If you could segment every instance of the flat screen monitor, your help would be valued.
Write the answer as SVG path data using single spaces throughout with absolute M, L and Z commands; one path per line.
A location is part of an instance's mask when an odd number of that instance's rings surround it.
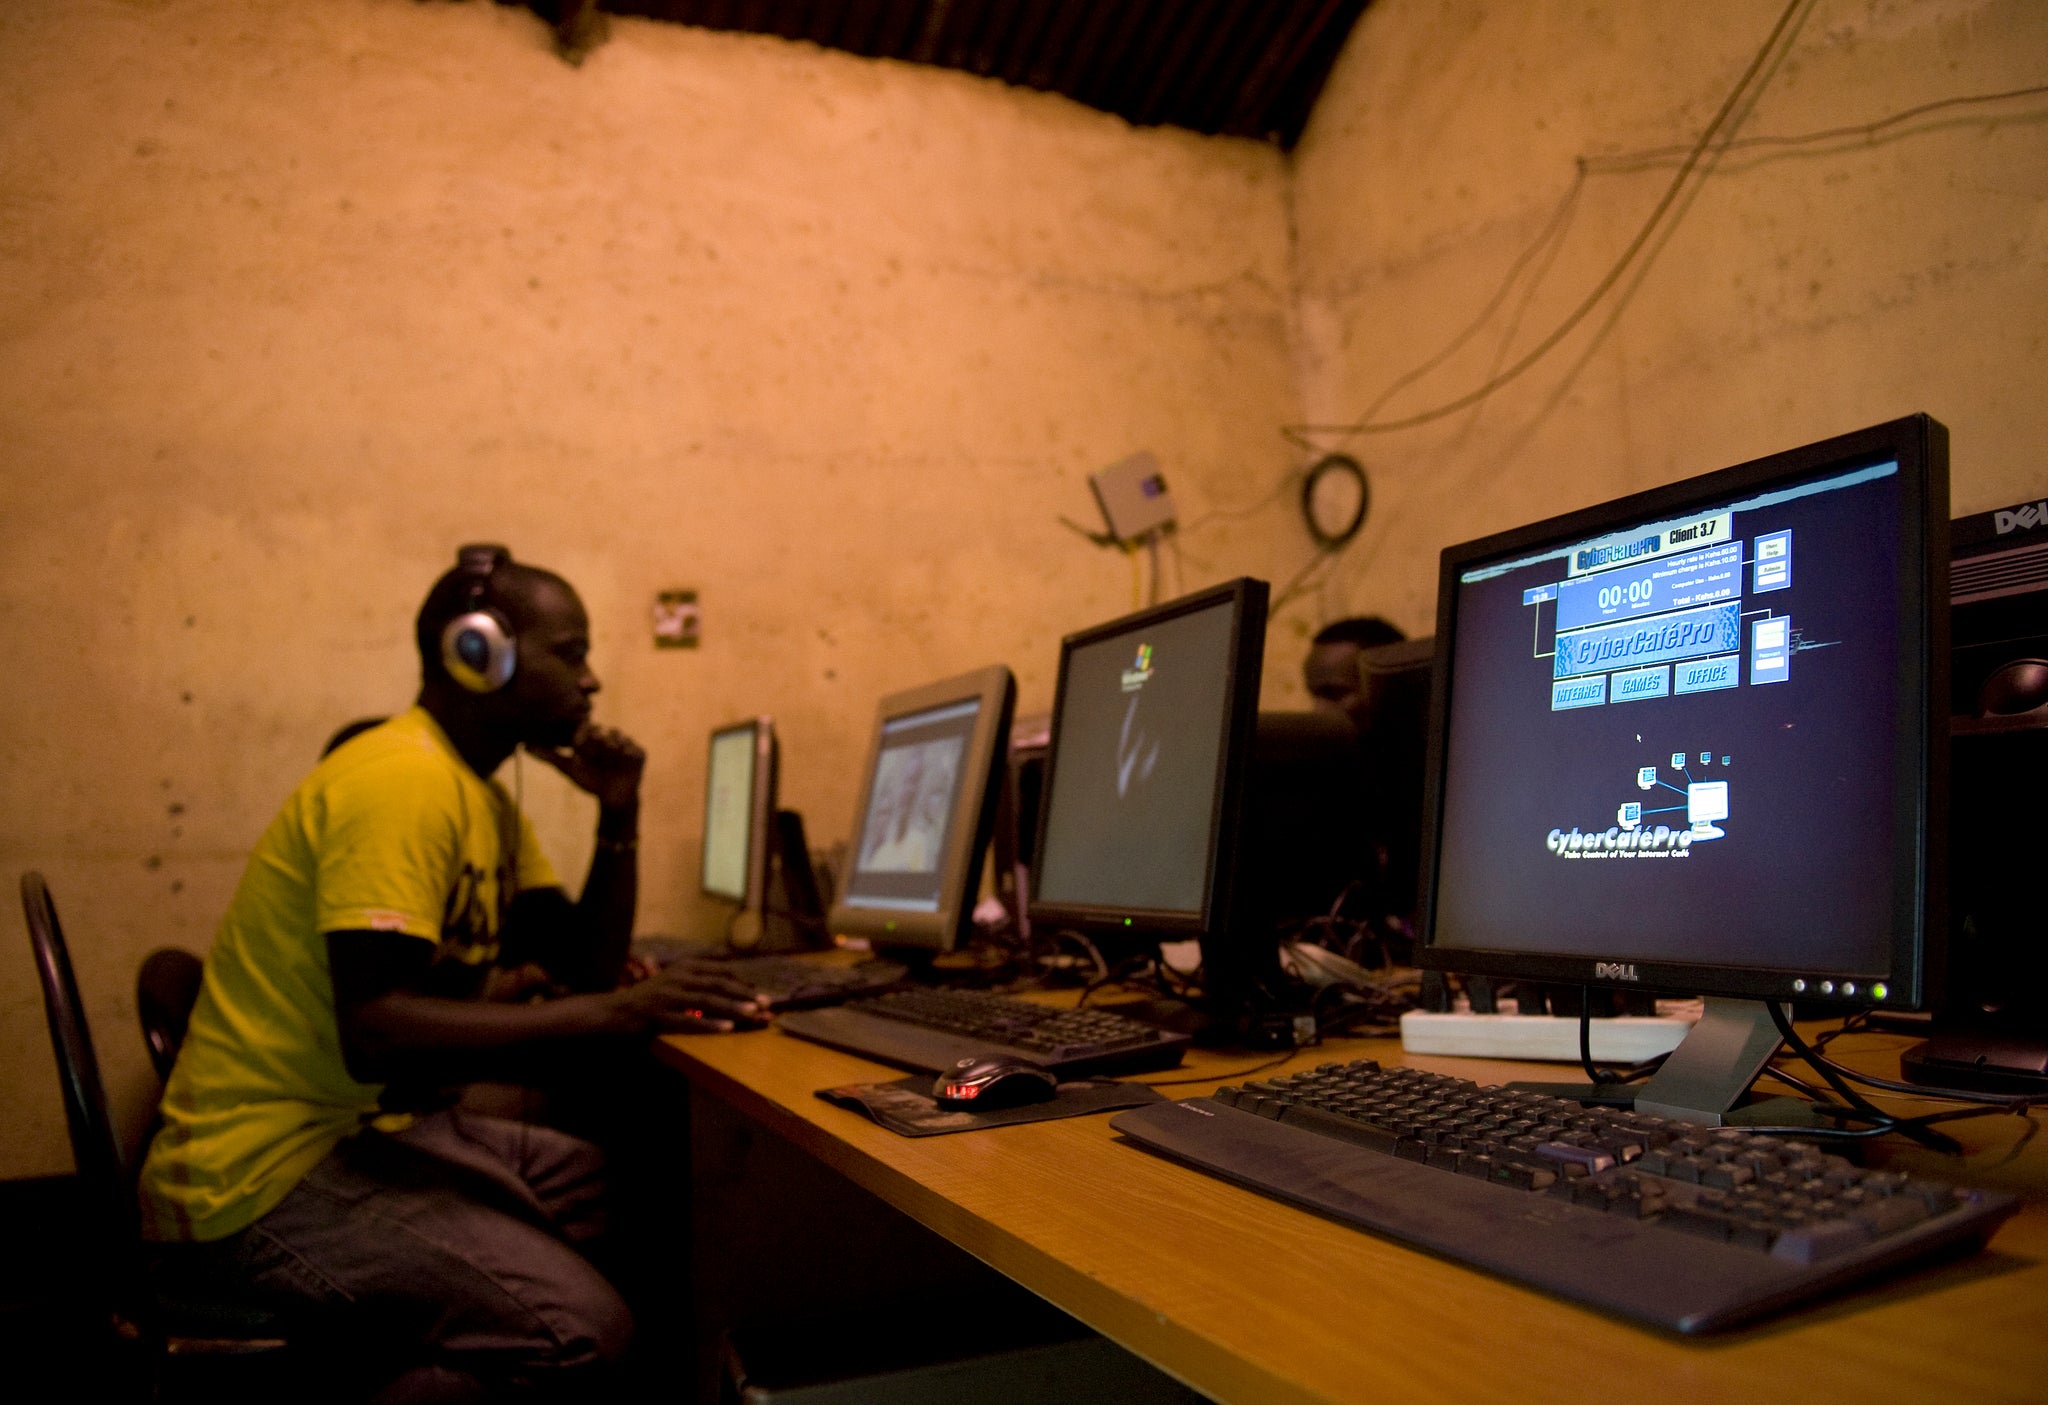
M 1014 711 L 1015 686 L 1008 667 L 997 665 L 884 697 L 878 708 L 847 859 L 847 874 L 830 913 L 832 930 L 868 938 L 877 946 L 903 950 L 951 951 L 961 944 L 978 897 L 984 852 L 990 842 L 999 770 Z
M 1174 939 L 1201 939 L 1206 964 L 1216 942 L 1229 936 L 1236 893 L 1238 837 L 1256 724 L 1268 591 L 1264 582 L 1243 578 L 1065 637 L 1062 643 L 1048 756 L 1040 805 L 1029 913 L 1033 926 L 1068 927 L 1128 947 Z
M 1712 1123 L 1725 1114 L 1779 1043 L 1766 1002 L 1819 1001 L 1843 1008 L 1917 1008 L 1925 1004 L 1945 917 L 1943 878 L 1947 756 L 1947 431 L 1916 415 L 1447 549 L 1442 555 L 1425 808 L 1421 965 L 1533 981 L 1706 994 L 1708 1015 L 1636 1099 L 1637 1107 Z
M 703 892 L 736 905 L 740 913 L 759 917 L 764 907 L 776 801 L 777 743 L 772 719 L 762 716 L 713 729 L 709 739 L 700 879 Z

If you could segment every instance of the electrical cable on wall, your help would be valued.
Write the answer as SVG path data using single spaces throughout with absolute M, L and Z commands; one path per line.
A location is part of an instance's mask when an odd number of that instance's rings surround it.
M 1301 494 L 1303 515 L 1313 539 L 1326 551 L 1338 550 L 1350 542 L 1362 527 L 1370 507 L 1370 486 L 1363 466 L 1349 454 L 1333 453 L 1317 461 L 1304 476 Z
M 1316 555 L 1272 597 L 1268 610 L 1269 618 L 1313 584 L 1311 577 L 1330 564 L 1357 537 L 1368 515 L 1371 503 L 1370 484 L 1363 465 L 1347 454 L 1326 454 L 1309 468 L 1302 477 L 1300 500 L 1305 526 L 1316 547 Z
M 1778 153 L 1816 148 L 1865 146 L 1975 119 L 1991 125 L 2008 119 L 1996 114 L 1977 119 L 1953 118 L 1912 131 L 1893 131 L 1912 121 L 2048 95 L 2048 84 L 1956 96 L 1918 104 L 1869 121 L 1794 134 L 1732 135 L 1740 107 L 1754 107 L 1817 0 L 1791 0 L 1708 126 L 1693 143 L 1577 158 L 1574 178 L 1536 238 L 1515 258 L 1498 288 L 1465 326 L 1432 356 L 1394 379 L 1352 423 L 1282 425 L 1280 433 L 1291 443 L 1320 457 L 1307 473 L 1311 475 L 1359 434 L 1390 432 L 1437 421 L 1483 401 L 1537 365 L 1621 287 L 1632 266 L 1637 271 L 1614 310 L 1616 318 L 1715 165 L 1732 152 Z M 1395 396 L 1447 362 L 1497 319 L 1519 287 L 1526 309 L 1577 217 L 1587 181 L 1594 176 L 1637 173 L 1677 162 L 1678 169 L 1659 202 L 1629 244 L 1572 312 L 1505 370 L 1496 363 L 1478 387 L 1428 409 L 1384 422 L 1374 418 Z M 1258 499 L 1243 507 L 1213 508 L 1162 534 L 1183 587 L 1188 560 L 1178 536 L 1218 520 L 1245 520 L 1265 511 L 1289 491 L 1311 492 L 1312 477 L 1290 471 Z M 1272 613 L 1318 585 L 1338 557 L 1356 543 L 1357 533 L 1328 546 L 1311 522 L 1317 553 L 1273 596 Z M 1157 537 L 1147 542 L 1152 555 L 1151 598 L 1157 600 L 1163 584 Z M 1116 545 L 1116 537 L 1091 532 L 1063 516 L 1063 523 L 1100 545 Z M 1134 601 L 1144 600 L 1143 584 L 1134 587 Z
M 1615 304 L 1593 344 L 1605 338 L 1713 171 L 1729 152 L 1778 153 L 1816 148 L 1849 148 L 1902 139 L 1972 119 L 1991 125 L 2014 118 L 1994 114 L 1978 119 L 1951 118 L 1916 129 L 1893 131 L 1908 123 L 1970 108 L 2009 103 L 2048 94 L 2048 84 L 1957 96 L 1919 104 L 1865 122 L 1788 135 L 1733 136 L 1734 128 L 1758 100 L 1788 54 L 1814 0 L 1792 0 L 1702 136 L 1688 146 L 1667 146 L 1614 155 L 1578 157 L 1574 179 L 1535 239 L 1516 257 L 1500 285 L 1469 323 L 1429 358 L 1394 379 L 1353 423 L 1284 425 L 1280 432 L 1289 442 L 1312 452 L 1340 450 L 1359 434 L 1389 432 L 1437 421 L 1480 403 L 1523 374 L 1554 349 L 1605 299 Z M 1497 318 L 1516 290 L 1526 282 L 1519 307 L 1528 307 L 1575 221 L 1589 177 L 1642 171 L 1675 162 L 1680 166 L 1662 199 L 1623 253 L 1575 309 L 1516 362 L 1503 370 L 1497 360 L 1478 387 L 1430 409 L 1384 422 L 1374 418 L 1395 396 L 1444 364 Z M 1346 546 L 1317 554 L 1274 599 L 1273 611 L 1317 585 Z M 1518 310 L 1508 328 L 1502 351 L 1512 340 Z M 1636 272 L 1624 288 L 1621 283 L 1633 263 Z
M 1791 0 L 1700 137 L 1693 143 L 1660 201 L 1622 254 L 1574 311 L 1507 370 L 1496 370 L 1477 389 L 1427 411 L 1384 423 L 1372 418 L 1393 395 L 1445 361 L 1491 321 L 1531 263 L 1546 250 L 1554 252 L 1569 227 L 1587 172 L 1583 159 L 1570 190 L 1536 242 L 1515 261 L 1506 280 L 1478 316 L 1449 345 L 1387 387 L 1355 424 L 1284 426 L 1281 433 L 1296 444 L 1314 447 L 1316 435 L 1337 434 L 1337 450 L 1359 434 L 1385 432 L 1432 422 L 1474 405 L 1531 369 L 1554 349 L 1602 302 L 1657 235 L 1681 193 L 1722 131 L 1746 116 L 1784 56 L 1779 45 L 1786 45 L 1817 0 Z M 1317 537 L 1317 554 L 1271 598 L 1268 615 L 1274 615 L 1316 583 L 1356 537 L 1355 530 L 1334 546 L 1325 544 L 1312 521 L 1310 534 Z M 1541 280 L 1540 272 L 1524 302 Z M 1324 462 L 1341 454 L 1327 453 Z
M 1310 449 L 1343 445 L 1358 434 L 1388 432 L 1438 420 L 1491 395 L 1527 369 L 1582 321 L 1596 301 L 1610 291 L 1652 229 L 1648 223 L 1584 302 L 1513 368 L 1490 376 L 1479 388 L 1421 413 L 1380 423 L 1372 418 L 1396 394 L 1438 367 L 1490 322 L 1537 254 L 1556 245 L 1574 216 L 1586 181 L 1590 176 L 1637 173 L 1680 159 L 1683 169 L 1666 194 L 1673 194 L 1691 169 L 1699 143 L 1689 147 L 1670 146 L 1614 155 L 1577 157 L 1575 178 L 1538 236 L 1516 259 L 1499 289 L 1469 324 L 1431 358 L 1397 377 L 1354 422 L 1338 424 L 1301 424 L 1282 427 L 1281 434 L 1291 442 Z M 1922 104 L 1867 122 L 1791 135 L 1760 135 L 1726 140 L 1714 149 L 1715 158 L 1745 150 L 1784 150 L 1856 142 L 1868 145 L 1886 130 L 1912 120 L 1955 109 L 2010 102 L 2048 94 L 2048 84 L 2001 91 L 1963 95 Z
M 1721 154 L 1761 149 L 1794 149 L 1834 142 L 1860 142 L 1869 146 L 1883 130 L 1917 118 L 1958 107 L 1986 105 L 2048 94 L 2048 84 L 1996 92 L 1965 95 L 1920 104 L 1869 122 L 1793 135 L 1765 134 L 1732 139 L 1720 147 Z M 1580 167 L 1588 174 L 1629 174 L 1651 169 L 1682 156 L 1686 148 L 1670 146 L 1602 157 L 1580 157 Z M 1981 119 L 1996 124 L 1996 117 Z
M 1433 422 L 1475 404 L 1515 380 L 1544 359 L 1599 305 L 1648 245 L 1696 169 L 1745 97 L 1752 100 L 1762 92 L 1760 84 L 1753 93 L 1751 88 L 1798 17 L 1801 21 L 1818 0 L 1790 0 L 1743 74 L 1687 154 L 1656 206 L 1623 252 L 1572 312 L 1508 369 L 1493 376 L 1474 389 L 1432 408 L 1389 421 L 1375 422 L 1366 417 L 1350 425 L 1297 427 L 1304 433 L 1340 433 L 1339 445 L 1358 434 L 1389 432 Z M 1582 160 L 1578 181 L 1586 175 Z

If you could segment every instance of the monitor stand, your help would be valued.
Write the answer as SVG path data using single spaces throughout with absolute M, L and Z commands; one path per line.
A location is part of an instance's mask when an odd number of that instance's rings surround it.
M 1705 1000 L 1702 1019 L 1635 1094 L 1635 1111 L 1708 1126 L 1739 1122 L 1775 1121 L 1774 1114 L 1760 1119 L 1749 1114 L 1792 1100 L 1774 1100 L 1736 1110 L 1738 1104 L 1781 1045 L 1781 1035 L 1765 1002 L 1711 997 Z
M 1737 1106 L 1782 1043 L 1768 1006 L 1761 1001 L 1707 997 L 1700 1020 L 1650 1079 L 1640 1084 L 1613 1085 L 1513 1083 L 1515 1088 L 1531 1088 L 1583 1101 L 1629 1106 L 1638 1112 L 1706 1126 L 1737 1125 L 1811 1125 L 1815 1118 L 1796 1098 L 1774 1098 Z

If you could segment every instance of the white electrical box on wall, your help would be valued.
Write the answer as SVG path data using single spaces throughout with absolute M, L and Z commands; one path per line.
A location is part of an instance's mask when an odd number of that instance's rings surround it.
M 1175 523 L 1175 507 L 1155 456 L 1150 451 L 1141 451 L 1090 476 L 1090 484 L 1102 510 L 1110 536 L 1122 542 L 1134 542 Z

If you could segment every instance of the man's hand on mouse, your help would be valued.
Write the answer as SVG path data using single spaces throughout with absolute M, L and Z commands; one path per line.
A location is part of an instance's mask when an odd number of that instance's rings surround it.
M 623 732 L 585 722 L 569 747 L 551 748 L 527 744 L 529 754 L 560 772 L 579 788 L 596 797 L 602 806 L 616 808 L 637 804 L 646 753 Z
M 720 1033 L 761 1027 L 766 1023 L 764 1011 L 751 990 L 727 976 L 681 967 L 671 967 L 610 993 L 622 1022 L 635 1033 Z

